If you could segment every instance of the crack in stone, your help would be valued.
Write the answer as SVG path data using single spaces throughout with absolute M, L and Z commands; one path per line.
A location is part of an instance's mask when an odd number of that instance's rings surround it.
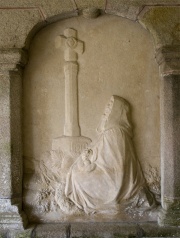
M 71 236 L 71 224 L 69 224 L 66 229 L 66 238 L 70 238 Z

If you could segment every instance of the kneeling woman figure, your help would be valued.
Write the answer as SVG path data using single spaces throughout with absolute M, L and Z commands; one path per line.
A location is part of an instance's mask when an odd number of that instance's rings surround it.
M 68 198 L 75 203 L 76 206 L 85 211 L 86 214 L 104 211 L 108 211 L 114 209 L 118 211 L 121 205 L 126 206 L 133 205 L 137 207 L 144 207 L 149 208 L 155 204 L 154 197 L 148 189 L 139 163 L 135 155 L 132 139 L 132 127 L 130 121 L 130 107 L 128 102 L 124 99 L 118 96 L 112 96 L 108 104 L 105 109 L 100 125 L 97 130 L 100 134 L 98 138 L 83 152 L 71 167 L 67 175 L 65 193 Z

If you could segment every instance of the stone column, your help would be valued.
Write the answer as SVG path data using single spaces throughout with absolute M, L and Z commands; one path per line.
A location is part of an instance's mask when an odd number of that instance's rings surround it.
M 180 46 L 168 46 L 162 48 L 158 50 L 156 55 L 157 61 L 160 67 L 161 77 L 161 91 L 160 93 L 161 97 L 160 102 L 161 100 L 161 116 L 160 114 L 161 122 L 161 175 L 162 183 L 161 181 L 162 209 L 159 215 L 159 225 L 163 226 L 167 225 L 178 226 L 180 225 Z
M 21 108 L 22 90 L 22 68 L 25 63 L 25 54 L 22 50 L 16 49 L 10 49 L 8 50 L 0 50 L 0 226 L 5 226 L 19 228 L 23 228 L 27 224 L 27 220 L 25 215 L 22 211 L 22 148 L 21 125 L 21 116 L 22 112 Z

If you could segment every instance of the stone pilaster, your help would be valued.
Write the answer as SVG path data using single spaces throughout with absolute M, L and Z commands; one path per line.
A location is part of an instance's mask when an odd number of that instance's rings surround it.
M 22 211 L 22 149 L 21 126 L 21 110 L 22 88 L 22 69 L 25 64 L 25 54 L 22 50 L 16 49 L 11 49 L 7 50 L 0 50 L 0 225 L 5 224 L 12 225 L 18 228 L 21 228 L 26 225 L 27 222 L 25 214 Z
M 180 226 L 180 137 L 180 72 L 180 46 L 170 46 L 168 47 L 164 47 L 158 50 L 156 56 L 158 64 L 159 62 L 161 77 L 161 93 L 160 91 L 161 99 L 161 163 L 161 176 L 162 180 L 161 184 L 162 188 L 162 209 L 159 215 L 159 225 L 166 226 L 164 225 L 176 226 Z

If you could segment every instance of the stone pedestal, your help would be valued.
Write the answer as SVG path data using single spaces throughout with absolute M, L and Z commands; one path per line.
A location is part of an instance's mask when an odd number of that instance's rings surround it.
M 180 138 L 179 140 L 180 132 L 180 60 L 179 62 L 180 54 L 180 47 L 174 47 L 165 47 L 159 50 L 157 54 L 157 60 L 160 66 L 161 76 L 161 110 L 161 176 L 162 180 L 161 184 L 162 188 L 161 190 L 162 194 L 162 210 L 159 215 L 159 225 L 169 225 L 180 226 Z
M 0 226 L 7 224 L 13 225 L 18 228 L 23 228 L 27 224 L 27 220 L 25 215 L 22 211 L 22 149 L 21 126 L 21 110 L 22 88 L 22 67 L 25 61 L 25 60 L 21 58 L 25 56 L 22 51 L 18 49 L 0 50 L 0 89 L 1 87 L 0 98 L 1 102 L 0 107 L 0 175 Z

